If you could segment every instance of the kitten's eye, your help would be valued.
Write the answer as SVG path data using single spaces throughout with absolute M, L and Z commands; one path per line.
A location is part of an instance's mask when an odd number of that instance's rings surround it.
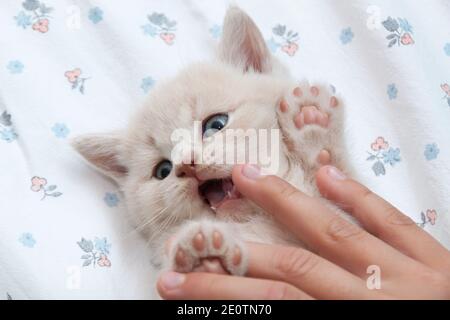
M 210 117 L 204 122 L 203 127 L 203 137 L 206 138 L 221 130 L 225 127 L 228 122 L 228 118 L 229 118 L 227 114 L 217 114 Z
M 156 166 L 155 170 L 154 175 L 157 179 L 162 180 L 167 177 L 170 173 L 172 169 L 172 165 L 171 161 L 167 160 L 163 160 Z

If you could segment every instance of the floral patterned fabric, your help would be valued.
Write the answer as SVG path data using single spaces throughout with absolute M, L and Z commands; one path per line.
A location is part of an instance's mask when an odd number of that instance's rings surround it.
M 159 81 L 174 74 L 190 62 L 213 58 L 215 46 L 221 37 L 223 17 L 229 1 L 157 1 L 137 0 L 124 4 L 117 1 L 8 0 L 0 2 L 0 139 L 0 219 L 0 299 L 49 298 L 152 298 L 153 294 L 150 255 L 145 242 L 128 226 L 122 196 L 114 184 L 86 165 L 67 144 L 70 138 L 82 133 L 111 130 L 122 127 L 131 113 Z M 446 246 L 450 248 L 450 139 L 450 1 L 387 1 L 280 0 L 264 2 L 249 0 L 237 2 L 257 23 L 272 53 L 290 68 L 295 77 L 329 82 L 345 100 L 347 107 L 345 132 L 356 178 L 395 205 Z

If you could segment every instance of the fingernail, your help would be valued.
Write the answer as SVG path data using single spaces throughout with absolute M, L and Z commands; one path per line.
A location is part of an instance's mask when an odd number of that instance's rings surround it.
M 168 272 L 164 274 L 163 274 L 160 279 L 164 288 L 170 290 L 175 289 L 181 286 L 185 280 L 185 275 L 183 274 L 178 273 L 174 272 Z
M 328 176 L 333 179 L 336 180 L 345 180 L 346 178 L 346 177 L 340 170 L 335 167 L 331 166 L 328 166 L 327 171 Z
M 246 165 L 243 166 L 242 170 L 242 174 L 246 177 L 252 180 L 255 180 L 260 177 L 260 168 L 258 167 L 259 166 L 246 164 Z

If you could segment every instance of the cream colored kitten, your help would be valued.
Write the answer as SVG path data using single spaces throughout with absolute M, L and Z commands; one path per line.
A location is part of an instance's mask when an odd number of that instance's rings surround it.
M 242 275 L 246 272 L 247 256 L 243 242 L 248 240 L 269 243 L 296 243 L 292 236 L 260 209 L 236 192 L 230 178 L 233 164 L 202 163 L 196 149 L 189 150 L 187 159 L 181 164 L 173 163 L 172 152 L 176 146 L 172 134 L 180 129 L 197 130 L 196 143 L 205 149 L 231 129 L 281 130 L 278 141 L 276 174 L 310 195 L 318 195 L 313 175 L 318 167 L 319 153 L 325 148 L 331 155 L 331 163 L 347 172 L 342 143 L 342 127 L 343 105 L 333 94 L 329 86 L 304 82 L 299 83 L 290 78 L 289 73 L 270 54 L 261 33 L 251 19 L 237 7 L 231 7 L 224 20 L 223 33 L 217 61 L 192 65 L 173 79 L 155 88 L 146 102 L 123 131 L 104 134 L 86 135 L 76 138 L 73 144 L 80 154 L 105 174 L 115 179 L 123 191 L 131 220 L 148 239 L 155 256 L 154 263 L 164 269 L 171 269 L 183 272 L 194 270 L 218 271 L 217 262 L 229 273 Z M 241 140 L 232 145 L 227 142 L 225 152 L 235 151 L 239 156 L 254 152 Z M 164 254 L 165 244 L 170 237 L 169 245 Z M 195 121 L 203 123 L 199 128 L 195 127 Z M 217 155 L 210 154 L 211 158 L 216 159 Z

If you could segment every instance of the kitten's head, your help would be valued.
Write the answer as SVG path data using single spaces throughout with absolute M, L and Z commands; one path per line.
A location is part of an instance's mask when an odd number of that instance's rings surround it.
M 248 136 L 249 130 L 267 130 L 278 128 L 275 109 L 288 84 L 287 75 L 271 56 L 263 38 L 253 21 L 238 8 L 230 8 L 225 18 L 217 62 L 192 65 L 173 79 L 156 87 L 142 109 L 138 112 L 124 131 L 100 135 L 85 135 L 74 139 L 74 146 L 87 160 L 104 173 L 116 180 L 124 192 L 129 212 L 140 230 L 155 233 L 185 219 L 206 215 L 241 221 L 255 212 L 253 205 L 237 193 L 230 179 L 233 160 L 245 159 L 261 145 L 252 145 L 243 136 Z M 278 162 L 276 173 L 281 174 L 286 171 L 286 157 L 278 149 L 270 150 Z M 225 154 L 232 152 L 236 157 L 225 161 L 216 148 L 218 141 L 223 142 Z M 222 139 L 230 129 L 241 129 L 236 132 L 238 139 Z M 189 143 L 179 137 L 191 132 Z M 175 161 L 176 154 L 181 157 Z M 216 160 L 211 162 L 208 157 Z

